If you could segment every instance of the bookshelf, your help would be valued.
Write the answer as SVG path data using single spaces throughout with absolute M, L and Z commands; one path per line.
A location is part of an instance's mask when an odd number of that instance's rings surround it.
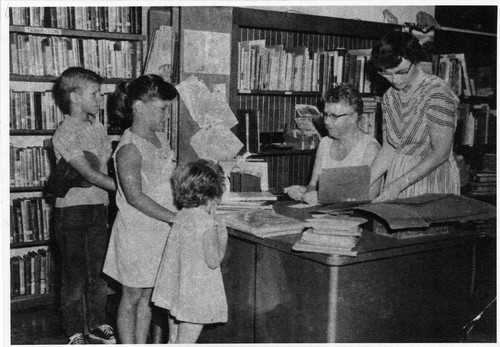
M 497 83 L 496 79 L 497 65 L 497 36 L 495 31 L 486 32 L 449 28 L 434 31 L 433 54 L 440 56 L 463 56 L 465 70 L 462 65 L 462 82 L 466 71 L 468 76 L 472 81 L 472 93 L 466 93 L 466 84 L 462 83 L 464 88 L 459 94 L 460 100 L 459 113 L 454 145 L 454 151 L 463 156 L 469 172 L 469 184 L 463 185 L 462 194 L 491 203 L 496 204 L 496 137 L 497 119 L 496 115 L 497 101 Z M 484 176 L 490 176 L 487 182 L 483 182 Z
M 283 132 L 286 127 L 294 127 L 295 104 L 306 104 L 317 105 L 320 109 L 321 93 L 332 81 L 326 79 L 320 79 L 319 70 L 314 68 L 314 62 L 318 65 L 320 52 L 337 52 L 345 57 L 349 54 L 363 56 L 388 31 L 401 29 L 401 26 L 355 20 L 242 8 L 233 8 L 233 14 L 231 55 L 230 104 L 233 110 L 255 110 L 260 118 L 260 134 Z M 314 150 L 296 151 L 279 150 L 269 153 L 263 152 L 257 153 L 257 157 L 269 163 L 269 175 L 270 189 L 275 193 L 281 193 L 284 187 L 294 184 L 307 185 L 314 161 Z M 310 60 L 307 81 L 321 80 L 321 84 L 312 82 L 304 89 L 304 84 L 298 88 L 291 87 L 278 80 L 270 83 L 270 78 L 263 77 L 263 66 L 270 66 L 262 61 L 277 59 L 271 57 L 275 51 L 292 52 L 294 47 L 300 47 L 308 52 L 302 55 L 306 60 Z M 373 89 L 367 88 L 363 96 L 368 103 L 373 101 L 372 115 L 375 129 L 377 133 L 381 127 L 380 115 L 375 116 L 378 108 L 373 100 Z M 248 42 L 254 43 L 256 53 L 249 52 L 248 58 L 242 58 L 242 46 L 251 46 Z M 337 83 L 360 83 L 352 79 L 343 79 Z M 286 70 L 280 76 L 286 76 Z M 254 62 L 254 67 L 247 61 Z M 244 66 L 248 66 L 246 73 Z
M 50 140 L 55 130 L 64 117 L 60 110 L 55 106 L 52 89 L 57 76 L 68 67 L 79 66 L 95 71 L 103 78 L 102 88 L 103 100 L 98 121 L 108 125 L 109 136 L 121 135 L 123 129 L 121 123 L 108 117 L 107 99 L 119 80 L 137 78 L 142 72 L 146 51 L 147 9 L 140 7 L 9 7 L 10 81 L 10 174 L 11 228 L 10 233 L 11 277 L 11 309 L 24 308 L 40 304 L 49 304 L 55 301 L 54 279 L 57 275 L 51 237 L 51 212 L 53 207 L 43 199 L 43 185 L 47 180 L 54 160 Z

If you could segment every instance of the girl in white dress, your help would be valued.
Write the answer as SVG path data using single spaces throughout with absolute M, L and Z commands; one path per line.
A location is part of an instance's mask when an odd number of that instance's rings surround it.
M 152 298 L 155 305 L 169 310 L 169 343 L 195 343 L 205 324 L 227 322 L 228 310 L 220 265 L 226 249 L 227 241 L 227 230 L 223 222 L 215 212 L 224 190 L 224 173 L 220 165 L 207 160 L 199 159 L 175 170 L 172 179 L 172 187 L 175 201 L 180 209 L 175 217 L 158 273 Z
M 117 325 L 121 344 L 145 344 L 152 316 L 150 302 L 152 290 L 164 247 L 170 230 L 170 224 L 176 212 L 170 185 L 170 177 L 175 165 L 174 154 L 171 149 L 166 134 L 162 132 L 168 106 L 178 94 L 175 87 L 156 75 L 143 75 L 129 83 L 123 82 L 118 84 L 114 94 L 119 115 L 134 117 L 132 126 L 124 132 L 114 155 L 114 163 L 117 174 L 118 188 L 116 203 L 119 210 L 113 226 L 103 271 L 122 284 L 122 293 L 117 316 Z

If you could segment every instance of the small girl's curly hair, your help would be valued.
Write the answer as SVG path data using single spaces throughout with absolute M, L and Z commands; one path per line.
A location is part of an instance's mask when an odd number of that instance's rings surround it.
M 173 173 L 171 179 L 174 201 L 179 209 L 184 207 L 189 208 L 205 205 L 209 200 L 216 199 L 221 199 L 223 193 L 225 189 L 224 176 L 224 172 L 221 166 L 213 161 L 203 159 L 199 159 L 176 168 Z

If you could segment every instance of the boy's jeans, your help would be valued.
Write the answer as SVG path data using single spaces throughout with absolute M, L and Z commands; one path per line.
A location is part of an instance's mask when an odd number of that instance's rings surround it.
M 107 246 L 108 235 L 105 205 L 83 205 L 72 207 L 56 208 L 54 214 L 54 230 L 62 263 L 61 274 L 61 306 L 63 318 L 63 323 L 67 336 L 71 336 L 76 333 L 84 333 L 87 329 L 92 330 L 105 322 L 105 310 L 107 295 L 107 285 L 101 273 Z

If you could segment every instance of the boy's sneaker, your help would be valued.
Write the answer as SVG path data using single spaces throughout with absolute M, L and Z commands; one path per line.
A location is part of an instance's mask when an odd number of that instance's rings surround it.
M 116 344 L 116 338 L 115 338 L 113 329 L 110 325 L 106 324 L 104 324 L 89 332 L 89 338 L 95 342 L 97 341 L 98 342 L 102 344 Z
M 69 345 L 77 345 L 81 344 L 81 345 L 85 344 L 84 337 L 83 333 L 77 333 L 69 337 Z

